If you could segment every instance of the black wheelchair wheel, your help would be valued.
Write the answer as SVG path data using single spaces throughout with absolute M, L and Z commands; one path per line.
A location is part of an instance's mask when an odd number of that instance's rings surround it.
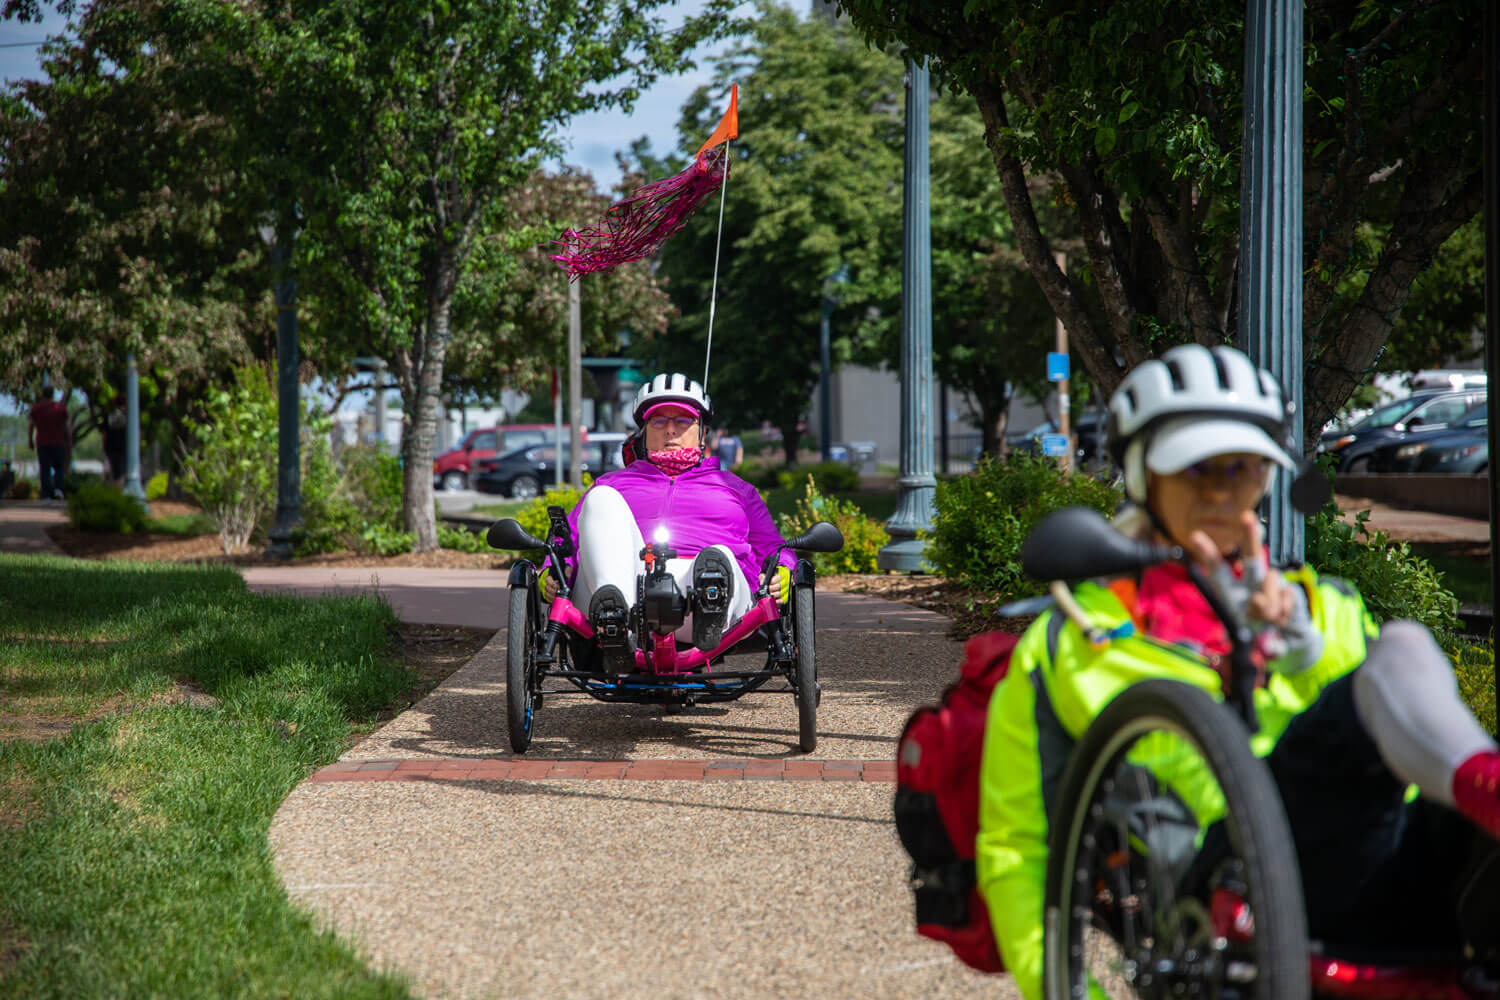
M 532 592 L 530 586 L 511 586 L 509 597 L 507 664 L 507 716 L 509 740 L 513 751 L 518 754 L 526 752 L 532 740 L 535 708 L 539 700 L 534 689 L 537 685 L 535 665 L 536 639 L 536 619 L 531 613 Z
M 1221 1000 L 1306 1000 L 1310 995 L 1307 933 L 1299 870 L 1284 809 L 1267 767 L 1250 751 L 1248 729 L 1232 711 L 1197 688 L 1176 681 L 1154 680 L 1131 686 L 1114 700 L 1089 727 L 1068 760 L 1051 824 L 1045 905 L 1044 990 L 1047 1000 L 1088 1000 L 1091 985 L 1113 999 L 1199 997 Z
M 816 664 L 814 587 L 804 584 L 795 587 L 792 596 L 793 622 L 793 641 L 795 649 L 794 686 L 798 716 L 799 746 L 804 753 L 815 751 L 817 744 L 816 716 L 819 699 Z

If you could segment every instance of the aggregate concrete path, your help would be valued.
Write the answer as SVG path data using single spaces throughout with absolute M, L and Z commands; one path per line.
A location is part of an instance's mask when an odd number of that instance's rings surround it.
M 67 523 L 66 509 L 60 501 L 0 501 L 0 552 L 17 554 L 60 555 L 61 553 L 46 532 L 47 527 Z
M 269 831 L 278 869 L 291 897 L 366 951 L 372 964 L 408 973 L 420 995 L 434 997 L 731 998 L 1016 996 L 1007 978 L 971 974 L 941 946 L 914 935 L 904 859 L 890 819 L 894 748 L 906 715 L 952 680 L 961 647 L 947 637 L 948 619 L 920 609 L 858 595 L 818 594 L 818 659 L 823 692 L 816 753 L 797 754 L 796 709 L 789 693 L 756 693 L 732 703 L 667 714 L 656 708 L 598 703 L 578 695 L 549 697 L 537 718 L 535 742 L 523 759 L 509 754 L 505 727 L 504 630 L 433 693 L 291 793 Z M 502 590 L 491 625 L 504 621 Z

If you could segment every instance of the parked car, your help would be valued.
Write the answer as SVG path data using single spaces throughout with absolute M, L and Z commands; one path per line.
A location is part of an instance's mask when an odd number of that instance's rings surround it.
M 434 486 L 447 490 L 459 490 L 468 487 L 471 471 L 475 462 L 484 458 L 489 458 L 525 445 L 537 444 L 552 441 L 557 430 L 554 424 L 510 424 L 497 427 L 480 428 L 469 431 L 456 447 L 438 455 L 434 462 Z M 568 434 L 568 427 L 563 427 L 564 434 Z
M 566 475 L 570 452 L 569 443 L 564 441 L 561 449 L 550 443 L 524 445 L 497 456 L 480 459 L 475 463 L 473 478 L 474 489 L 484 493 L 505 495 L 515 499 L 530 499 L 539 495 L 546 486 L 555 482 L 557 474 L 557 457 L 560 449 L 563 469 Z M 622 466 L 618 445 L 607 450 L 599 441 L 590 440 L 583 445 L 582 470 L 595 476 Z
M 1326 433 L 1319 438 L 1319 453 L 1335 453 L 1338 457 L 1338 472 L 1357 475 L 1388 470 L 1388 462 L 1400 445 L 1412 436 L 1420 438 L 1442 430 L 1476 404 L 1486 400 L 1486 391 L 1481 388 L 1455 392 L 1430 391 L 1416 393 L 1378 408 L 1347 430 Z
M 1077 443 L 1076 460 L 1081 463 L 1093 462 L 1103 454 L 1103 441 L 1106 425 L 1101 411 L 1091 409 L 1074 415 L 1069 430 L 1075 435 Z M 1041 437 L 1058 432 L 1056 425 L 1049 419 L 1022 433 L 1006 435 L 1007 450 L 1041 454 Z
M 624 466 L 622 447 L 630 435 L 625 432 L 602 431 L 589 433 L 587 440 L 591 443 L 598 443 L 601 447 L 605 462 L 605 471 Z
M 1397 446 L 1390 461 L 1390 471 L 1432 474 L 1471 474 L 1488 472 L 1487 403 L 1481 403 L 1465 413 L 1446 430 Z

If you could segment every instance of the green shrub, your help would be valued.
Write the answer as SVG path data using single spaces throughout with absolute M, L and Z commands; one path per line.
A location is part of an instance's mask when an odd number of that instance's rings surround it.
M 1379 621 L 1403 618 L 1419 621 L 1441 637 L 1451 636 L 1458 628 L 1457 599 L 1442 585 L 1440 577 L 1427 561 L 1412 553 L 1408 543 L 1393 541 L 1387 533 L 1368 527 L 1369 511 L 1359 511 L 1351 523 L 1332 501 L 1306 522 L 1305 561 L 1320 573 L 1342 577 L 1358 589 L 1372 615 Z
M 472 553 L 482 553 L 491 551 L 483 533 L 476 533 L 461 527 L 453 527 L 439 522 L 437 526 L 438 541 L 441 548 Z
M 1491 734 L 1495 736 L 1495 666 L 1493 639 L 1480 642 L 1465 640 L 1456 640 L 1445 643 L 1445 649 L 1453 663 L 1461 696 L 1479 721 Z
M 217 528 L 226 554 L 243 550 L 272 510 L 275 498 L 274 478 L 277 443 L 277 402 L 264 370 L 249 367 L 238 370 L 232 384 L 211 394 L 205 405 L 203 419 L 185 422 L 196 438 L 196 445 L 181 456 L 183 488 L 194 497 Z
M 411 552 L 415 545 L 415 534 L 381 525 L 368 525 L 361 534 L 362 549 L 383 556 L 391 556 Z
M 170 514 L 160 517 L 149 518 L 146 529 L 152 532 L 185 536 L 198 536 L 215 533 L 213 522 L 200 512 Z
M 70 470 L 64 474 L 63 489 L 64 495 L 68 496 L 87 486 L 100 484 L 104 482 L 102 475 L 93 472 Z
M 345 447 L 335 457 L 325 432 L 321 431 L 305 442 L 303 449 L 303 517 L 305 530 L 296 547 L 299 556 L 348 548 L 363 551 L 375 551 L 366 545 L 364 534 L 367 527 L 378 526 L 394 531 L 400 527 L 401 473 L 399 460 L 372 447 L 360 445 Z
M 844 536 L 844 547 L 837 553 L 816 553 L 812 559 L 818 575 L 877 572 L 877 553 L 891 540 L 883 524 L 870 518 L 854 503 L 821 494 L 813 477 L 809 474 L 805 481 L 805 495 L 796 504 L 794 511 L 778 520 L 778 529 L 784 538 L 790 539 L 803 533 L 818 521 L 827 521 L 836 525 Z
M 146 499 L 150 501 L 160 499 L 166 495 L 169 483 L 168 472 L 160 471 L 150 477 L 144 488 Z
M 811 476 L 825 493 L 839 493 L 857 489 L 860 484 L 859 474 L 853 467 L 841 462 L 830 461 L 780 470 L 776 474 L 775 485 L 783 489 L 796 490 Z
M 117 486 L 100 482 L 85 482 L 67 496 L 67 510 L 71 522 L 81 530 L 99 532 L 133 532 L 145 530 L 147 523 L 147 514 L 143 505 L 136 499 L 128 496 Z
M 1111 483 L 1082 474 L 1064 476 L 1054 460 L 1017 452 L 1002 462 L 983 456 L 971 474 L 937 483 L 935 502 L 936 511 L 926 557 L 939 573 L 968 587 L 1006 600 L 1033 592 L 1040 586 L 1023 575 L 1019 563 L 1020 548 L 1034 525 L 1045 513 L 1077 504 L 1111 515 L 1122 501 L 1122 494 Z
M 36 500 L 39 496 L 39 483 L 35 480 L 22 478 L 16 480 L 11 486 L 7 493 L 7 498 L 14 500 Z
M 559 506 L 566 512 L 571 512 L 593 481 L 591 476 L 585 475 L 583 489 L 578 489 L 570 486 L 550 487 L 541 495 L 535 498 L 513 516 L 526 531 L 536 538 L 546 539 L 550 526 L 547 510 L 548 506 Z

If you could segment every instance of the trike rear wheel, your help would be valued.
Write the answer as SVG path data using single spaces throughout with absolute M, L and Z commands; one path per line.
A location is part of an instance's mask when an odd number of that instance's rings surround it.
M 1044 981 L 1047 1000 L 1081 1000 L 1101 993 L 1115 999 L 1191 996 L 1241 1000 L 1304 1000 L 1310 995 L 1307 935 L 1299 871 L 1284 808 L 1268 768 L 1251 752 L 1247 728 L 1227 707 L 1185 683 L 1157 679 L 1128 687 L 1096 718 L 1069 757 L 1051 827 L 1045 908 Z
M 819 696 L 816 664 L 814 587 L 804 584 L 795 587 L 792 595 L 793 607 L 793 639 L 795 650 L 795 686 L 800 748 L 805 754 L 814 751 L 817 745 L 816 719 Z
M 511 586 L 509 596 L 507 663 L 507 716 L 509 740 L 513 751 L 518 754 L 526 752 L 532 740 L 535 708 L 538 701 L 535 690 L 537 683 L 535 666 L 536 646 L 536 624 L 531 609 L 532 592 L 530 586 Z

